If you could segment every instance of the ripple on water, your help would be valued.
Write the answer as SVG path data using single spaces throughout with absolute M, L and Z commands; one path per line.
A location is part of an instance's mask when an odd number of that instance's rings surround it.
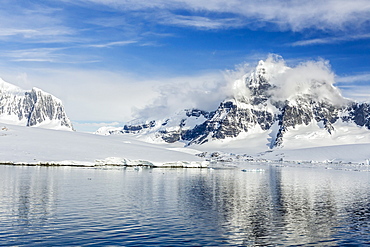
M 262 166 L 264 173 L 242 172 L 238 169 L 221 170 L 193 169 L 157 169 L 140 171 L 91 169 L 84 168 L 10 167 L 0 166 L 0 246 L 7 246 L 77 246 L 93 246 L 114 245 L 135 246 L 142 245 L 169 246 L 180 245 L 184 246 L 227 245 L 231 246 L 276 245 L 336 245 L 353 244 L 362 245 L 370 242 L 369 232 L 370 228 L 370 183 L 369 174 L 336 170 Z

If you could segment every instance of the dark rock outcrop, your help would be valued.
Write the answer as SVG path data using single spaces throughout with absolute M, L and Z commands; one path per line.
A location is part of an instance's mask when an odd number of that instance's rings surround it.
M 334 126 L 337 121 L 351 122 L 360 127 L 364 126 L 370 130 L 370 105 L 365 103 L 360 104 L 342 97 L 335 87 L 325 81 L 312 80 L 311 84 L 307 90 L 300 91 L 287 98 L 282 98 L 281 94 L 276 96 L 281 88 L 270 81 L 274 75 L 268 74 L 262 60 L 254 72 L 244 78 L 244 84 L 247 94 L 240 97 L 236 97 L 221 102 L 216 110 L 209 112 L 197 109 L 184 110 L 179 121 L 175 122 L 171 118 L 161 122 L 148 122 L 143 125 L 130 125 L 118 131 L 122 133 L 136 133 L 144 131 L 155 131 L 157 137 L 169 143 L 184 141 L 186 145 L 203 144 L 212 140 L 238 137 L 242 133 L 257 128 L 263 131 L 270 131 L 270 148 L 284 146 L 284 136 L 290 129 L 294 129 L 300 126 L 306 126 L 314 123 L 320 128 L 331 134 L 336 130 Z M 187 124 L 196 120 L 198 121 L 196 125 Z
M 68 129 L 73 130 L 73 126 L 66 113 L 62 102 L 58 99 L 50 94 L 46 93 L 39 89 L 35 88 L 29 91 L 22 90 L 4 81 L 0 81 L 0 120 L 5 119 L 13 124 L 29 126 L 39 126 L 53 122 L 53 127 L 57 127 L 59 126 Z

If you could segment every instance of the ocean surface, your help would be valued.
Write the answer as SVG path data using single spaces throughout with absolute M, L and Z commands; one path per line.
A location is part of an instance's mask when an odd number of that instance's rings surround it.
M 266 171 L 231 169 L 154 169 L 57 167 L 0 166 L 0 246 L 287 246 L 291 245 L 298 246 L 356 246 L 370 244 L 370 172 L 365 172 L 318 168 L 278 167 L 265 165 L 259 167 Z

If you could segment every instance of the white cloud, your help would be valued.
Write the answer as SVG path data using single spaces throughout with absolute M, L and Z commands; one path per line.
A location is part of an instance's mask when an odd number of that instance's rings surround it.
M 88 55 L 68 54 L 67 50 L 75 47 L 60 47 L 58 48 L 36 48 L 30 49 L 12 50 L 8 49 L 0 53 L 0 57 L 5 58 L 10 61 L 15 62 L 40 62 L 55 63 L 66 64 L 77 63 L 79 64 L 94 63 L 99 61 L 92 55 Z
M 359 35 L 351 35 L 340 37 L 334 37 L 320 38 L 305 40 L 298 41 L 291 44 L 289 45 L 294 46 L 305 46 L 323 44 L 330 44 L 343 42 L 357 40 L 366 39 L 370 39 L 370 34 L 363 34 Z
M 365 102 L 370 103 L 370 85 L 352 85 L 350 86 L 340 86 L 340 87 L 342 90 L 343 96 L 361 102 Z
M 199 108 L 203 110 L 212 110 L 216 109 L 220 102 L 225 99 L 225 96 L 227 88 L 227 81 L 221 72 L 216 72 L 212 73 L 208 73 L 200 75 L 181 77 L 164 78 L 157 80 L 160 84 L 156 87 L 157 97 L 152 98 L 150 104 L 135 108 L 134 115 L 136 118 L 151 119 L 165 118 L 174 114 L 175 113 L 184 109 L 195 108 Z
M 159 97 L 154 99 L 152 103 L 137 111 L 137 117 L 144 119 L 159 119 L 171 116 L 175 113 L 184 109 L 195 108 L 211 111 L 215 110 L 223 100 L 230 98 L 249 98 L 250 94 L 249 90 L 246 86 L 246 76 L 250 76 L 255 67 L 248 64 L 241 64 L 234 70 L 195 77 L 173 78 L 167 79 L 173 83 L 165 83 L 159 89 Z M 328 61 L 323 60 L 303 62 L 294 67 L 287 67 L 284 60 L 280 57 L 276 55 L 271 55 L 264 61 L 263 65 L 266 70 L 266 76 L 275 87 L 271 90 L 272 100 L 276 101 L 295 100 L 297 95 L 308 94 L 313 95 L 320 100 L 327 100 L 335 104 L 342 104 L 348 101 L 343 99 L 341 91 L 335 85 L 335 75 L 331 69 Z M 360 96 L 358 92 L 346 90 L 346 96 Z
M 37 87 L 56 96 L 62 100 L 71 119 L 79 125 L 75 128 L 94 130 L 97 122 L 126 122 L 138 117 L 146 119 L 163 118 L 170 116 L 178 111 L 189 108 L 198 108 L 211 111 L 216 109 L 223 99 L 248 94 L 243 80 L 239 80 L 244 74 L 249 74 L 254 67 L 247 64 L 238 65 L 235 70 L 204 73 L 192 76 L 157 78 L 148 79 L 135 74 L 112 72 L 97 70 L 69 69 L 26 69 L 8 68 L 0 72 L 0 76 L 7 81 L 26 89 Z M 275 99 L 285 99 L 297 93 L 311 90 L 322 97 L 333 94 L 340 94 L 333 86 L 335 82 L 335 77 L 327 61 L 320 60 L 302 63 L 288 70 L 284 73 L 272 79 L 274 84 L 281 88 L 274 93 Z M 370 100 L 369 86 L 356 86 L 352 84 L 348 86 L 341 86 L 343 95 L 358 100 Z M 356 82 L 368 77 L 368 75 L 340 77 L 338 81 L 343 82 Z M 285 66 L 283 59 L 278 66 Z M 323 84 L 315 84 L 315 82 L 326 82 Z
M 261 1 L 257 0 L 248 1 L 238 0 L 174 0 L 170 1 L 164 0 L 143 0 L 139 1 L 133 0 L 122 1 L 116 0 L 79 0 L 82 2 L 102 4 L 123 11 L 152 9 L 157 10 L 174 10 L 183 9 L 200 14 L 205 11 L 208 16 L 214 14 L 231 14 L 243 21 L 245 26 L 256 25 L 260 26 L 264 23 L 271 23 L 285 30 L 301 31 L 307 28 L 313 28 L 323 30 L 340 30 L 347 29 L 352 30 L 368 24 L 368 17 L 370 13 L 370 2 L 367 0 L 355 0 L 351 1 L 343 0 L 326 0 L 328 1 L 314 0 L 309 1 L 303 0 L 292 1 L 270 0 Z M 178 21 L 171 24 L 187 25 L 194 26 L 194 22 L 201 23 L 200 27 L 204 28 L 204 25 L 211 26 L 210 21 L 214 22 L 216 26 L 223 18 L 203 19 L 199 16 L 194 18 L 189 16 L 187 21 L 185 17 L 180 18 L 174 14 L 173 19 Z
M 194 27 L 198 29 L 220 29 L 233 27 L 234 28 L 238 27 L 242 27 L 243 25 L 238 18 L 212 18 L 201 16 L 191 16 L 179 15 L 167 13 L 162 15 L 160 18 L 159 23 L 166 25 L 174 25 L 181 26 Z
M 0 37 L 3 36 L 9 36 L 22 35 L 26 37 L 29 36 L 35 35 L 39 32 L 37 30 L 29 29 L 25 29 L 7 28 L 4 28 L 0 29 Z
M 286 69 L 285 72 L 278 75 L 272 79 L 272 83 L 278 86 L 277 88 L 272 90 L 275 99 L 285 101 L 283 100 L 295 98 L 297 95 L 308 94 L 313 95 L 320 100 L 329 100 L 329 102 L 336 104 L 341 104 L 346 102 L 342 97 L 341 93 L 335 85 L 335 74 L 332 72 L 328 61 L 322 60 L 318 61 L 309 61 L 302 63 L 295 67 Z
M 61 16 L 62 9 L 53 8 L 43 5 L 14 1 L 5 1 L 2 3 L 2 7 L 0 10 L 0 39 L 13 40 L 18 42 L 24 39 L 30 42 L 35 41 L 44 43 L 59 42 L 64 42 L 76 39 L 71 36 L 75 34 L 75 30 L 63 24 Z
M 26 89 L 37 87 L 56 96 L 61 99 L 71 120 L 77 123 L 76 129 L 94 129 L 94 126 L 80 125 L 87 122 L 128 122 L 139 116 L 148 118 L 162 116 L 160 117 L 170 116 L 175 112 L 185 108 L 200 107 L 207 110 L 214 110 L 224 98 L 228 83 L 221 72 L 209 72 L 192 76 L 180 77 L 173 76 L 169 77 L 159 77 L 148 79 L 139 75 L 98 70 L 68 69 L 26 69 L 28 70 L 14 68 L 0 71 L 0 77 L 9 82 Z
M 117 127 L 122 126 L 122 123 L 118 122 L 79 122 L 73 121 L 73 126 L 75 130 L 80 131 L 93 133 L 94 132 L 101 127 Z
M 33 49 L 26 49 L 20 50 L 6 51 L 1 54 L 2 57 L 7 57 L 11 59 L 13 61 L 38 61 L 51 62 L 55 61 L 55 59 L 61 55 L 57 53 L 57 52 L 63 49 L 60 48 L 37 48 Z
M 115 46 L 123 46 L 133 44 L 138 42 L 134 40 L 128 40 L 126 41 L 119 41 L 111 42 L 103 44 L 87 45 L 90 47 L 103 48 L 107 48 Z
M 125 41 L 119 41 L 123 36 L 133 43 L 143 33 L 150 31 L 147 26 L 137 25 L 140 21 L 167 25 L 216 30 L 216 29 L 237 28 L 244 27 L 254 29 L 262 28 L 266 26 L 284 30 L 303 31 L 308 28 L 329 31 L 340 31 L 344 37 L 323 38 L 303 40 L 291 44 L 295 46 L 302 46 L 316 44 L 333 43 L 350 40 L 370 38 L 366 30 L 369 26 L 370 4 L 369 0 L 354 0 L 349 2 L 345 0 L 313 0 L 309 1 L 303 0 L 292 1 L 266 0 L 262 2 L 258 0 L 245 1 L 241 0 L 147 0 L 128 0 L 124 1 L 116 0 L 63 0 L 59 6 L 66 4 L 77 4 L 81 7 L 92 8 L 95 12 L 104 9 L 93 5 L 98 4 L 114 9 L 115 14 L 111 16 L 101 15 L 88 15 L 83 19 L 79 20 L 79 26 L 69 20 L 77 17 L 63 8 L 49 7 L 56 4 L 36 3 L 28 3 L 18 0 L 14 1 L 4 0 L 0 14 L 0 39 L 5 40 L 23 41 L 39 43 L 92 43 L 82 36 L 92 30 L 90 25 L 108 28 L 116 28 L 122 31 L 122 36 L 116 37 L 118 41 L 101 44 L 92 44 L 93 47 L 108 47 L 126 45 Z M 186 10 L 180 14 L 178 10 Z
M 366 74 L 361 74 L 345 76 L 339 76 L 336 78 L 337 82 L 343 83 L 347 83 L 364 82 L 370 82 L 370 73 L 364 73 Z
M 47 69 L 43 68 L 37 69 L 8 69 L 0 72 L 0 77 L 9 82 L 17 85 L 25 89 L 29 89 L 32 87 L 37 87 L 56 96 L 62 100 L 65 106 L 68 115 L 72 121 L 91 121 L 95 122 L 108 121 L 119 121 L 124 122 L 132 119 L 132 107 L 142 107 L 150 102 L 152 98 L 157 96 L 152 87 L 152 81 L 142 81 L 137 77 L 129 74 L 110 72 L 101 70 L 65 69 Z
M 344 96 L 358 101 L 365 102 L 370 102 L 370 73 L 362 73 L 364 74 L 359 74 L 343 76 L 337 76 L 336 78 L 337 83 L 338 81 L 339 86 L 342 90 Z
M 307 46 L 311 45 L 326 44 L 336 43 L 337 42 L 344 41 L 347 39 L 342 39 L 330 37 L 331 38 L 317 38 L 313 39 L 305 40 L 298 41 L 291 44 L 289 45 L 294 46 Z

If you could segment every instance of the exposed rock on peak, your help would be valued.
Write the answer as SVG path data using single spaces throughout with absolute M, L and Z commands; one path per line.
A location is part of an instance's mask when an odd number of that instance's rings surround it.
M 56 129 L 73 130 L 72 124 L 65 112 L 64 107 L 60 99 L 37 88 L 33 88 L 32 90 L 28 91 L 23 90 L 15 86 L 0 79 L 0 122 L 11 124 L 29 126 L 35 126 Z
M 235 139 L 249 132 L 267 133 L 266 146 L 272 148 L 284 146 L 286 135 L 303 126 L 312 126 L 315 130 L 331 135 L 337 131 L 336 124 L 341 123 L 349 123 L 355 126 L 370 129 L 370 106 L 366 104 L 360 104 L 343 97 L 338 89 L 334 85 L 334 74 L 329 71 L 325 62 L 301 64 L 295 68 L 289 68 L 281 57 L 273 56 L 264 61 L 260 61 L 254 71 L 235 81 L 235 86 L 240 91 L 234 97 L 221 102 L 216 111 L 209 112 L 196 109 L 185 110 L 170 118 L 134 126 L 127 125 L 123 128 L 119 128 L 109 133 L 132 133 L 149 136 L 153 139 L 161 139 L 167 143 L 182 141 L 187 145 L 202 144 L 215 140 Z

